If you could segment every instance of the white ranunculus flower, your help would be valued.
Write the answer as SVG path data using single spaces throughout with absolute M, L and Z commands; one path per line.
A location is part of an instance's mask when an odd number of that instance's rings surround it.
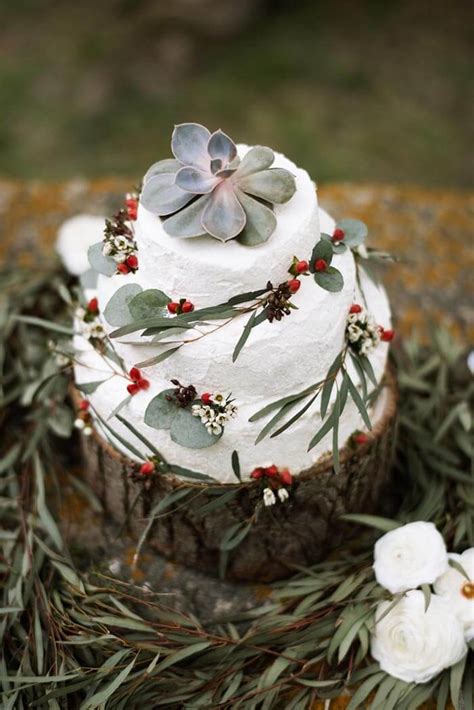
M 447 668 L 455 664 L 463 658 L 467 651 L 462 624 L 453 613 L 447 600 L 434 594 L 431 597 L 429 606 L 425 613 L 425 601 L 423 593 L 418 590 L 411 590 L 387 613 L 392 602 L 387 601 L 379 604 L 376 611 L 376 622 L 371 641 L 371 653 L 374 659 L 378 661 L 382 670 L 390 675 L 406 682 L 425 683 Z
M 435 592 L 439 595 L 445 597 L 449 602 L 451 609 L 464 626 L 465 637 L 466 641 L 470 641 L 474 639 L 474 548 L 469 548 L 460 555 L 453 553 L 449 554 L 448 557 L 459 563 L 469 577 L 469 581 L 455 568 L 451 567 L 435 581 L 434 586 Z
M 422 584 L 431 584 L 448 569 L 447 552 L 443 538 L 432 522 L 417 521 L 400 527 L 388 532 L 376 542 L 374 550 L 374 563 L 373 567 L 378 583 L 392 593 L 398 593 L 413 589 Z
M 68 272 L 74 275 L 79 276 L 90 268 L 87 254 L 89 247 L 98 242 L 102 241 L 105 223 L 105 218 L 89 215 L 78 215 L 65 221 L 60 227 L 56 243 L 56 250 L 59 255 L 64 266 Z

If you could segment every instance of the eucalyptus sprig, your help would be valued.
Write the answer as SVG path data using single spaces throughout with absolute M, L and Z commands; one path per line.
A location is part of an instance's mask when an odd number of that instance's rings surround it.
M 253 422 L 273 413 L 271 418 L 260 432 L 255 442 L 257 444 L 269 435 L 274 438 L 291 428 L 311 407 L 320 397 L 320 415 L 322 423 L 309 442 L 308 451 L 315 447 L 326 435 L 332 432 L 332 452 L 334 469 L 337 473 L 340 467 L 339 456 L 339 423 L 349 395 L 358 409 L 365 424 L 370 431 L 372 427 L 369 414 L 371 399 L 369 391 L 368 378 L 376 388 L 377 382 L 369 359 L 350 350 L 346 344 L 336 357 L 329 368 L 325 378 L 310 385 L 301 391 L 281 398 L 267 405 L 252 415 L 248 421 Z M 349 354 L 360 380 L 361 393 L 349 374 L 345 364 Z M 281 423 L 299 404 L 303 404 L 293 415 Z M 334 388 L 337 392 L 329 412 L 328 410 Z

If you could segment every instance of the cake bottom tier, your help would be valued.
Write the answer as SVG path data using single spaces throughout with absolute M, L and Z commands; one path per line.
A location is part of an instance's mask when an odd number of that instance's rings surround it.
M 295 478 L 290 497 L 285 503 L 263 509 L 239 545 L 227 553 L 225 577 L 234 581 L 269 582 L 292 575 L 297 567 L 308 566 L 323 558 L 332 549 L 350 539 L 354 526 L 340 519 L 346 513 L 380 513 L 385 492 L 388 487 L 396 437 L 396 386 L 394 376 L 388 372 L 385 379 L 383 410 L 366 443 L 353 450 L 347 447 L 341 451 L 339 473 L 334 473 L 329 455 Z M 190 482 L 167 475 L 158 478 L 149 489 L 131 479 L 130 472 L 137 469 L 135 463 L 117 451 L 95 431 L 92 437 L 82 437 L 82 447 L 85 458 L 84 475 L 102 503 L 105 521 L 111 519 L 137 541 L 146 527 L 152 510 L 164 496 L 178 489 L 189 489 L 189 494 L 178 500 L 155 519 L 147 535 L 147 545 L 162 555 L 174 561 L 216 575 L 222 562 L 221 540 L 233 525 L 243 524 L 251 518 L 261 497 L 261 489 L 257 482 L 243 484 L 227 504 L 201 512 L 204 504 L 216 500 L 216 494 L 232 489 L 231 485 L 213 485 Z

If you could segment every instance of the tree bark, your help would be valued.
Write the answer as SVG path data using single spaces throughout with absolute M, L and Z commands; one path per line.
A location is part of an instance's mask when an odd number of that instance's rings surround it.
M 263 509 L 247 535 L 237 547 L 229 552 L 225 576 L 236 581 L 268 582 L 291 575 L 297 566 L 309 566 L 323 557 L 333 548 L 351 539 L 355 527 L 340 519 L 341 515 L 349 513 L 380 513 L 382 500 L 388 487 L 396 437 L 396 387 L 394 378 L 390 373 L 387 377 L 387 397 L 384 411 L 365 443 L 353 450 L 348 447 L 341 451 L 340 473 L 334 473 L 329 455 L 295 478 L 289 499 L 285 503 Z M 224 534 L 232 525 L 250 520 L 262 496 L 258 481 L 241 485 L 235 496 L 223 507 L 203 514 L 198 511 L 205 503 L 217 498 L 205 491 L 208 484 L 195 483 L 167 474 L 156 478 L 148 490 L 130 475 L 138 469 L 136 463 L 119 453 L 95 431 L 92 437 L 82 437 L 82 446 L 85 458 L 84 474 L 102 503 L 105 517 L 124 527 L 137 540 L 147 523 L 147 516 L 160 499 L 177 488 L 188 488 L 191 493 L 155 519 L 147 538 L 147 545 L 169 559 L 217 575 L 221 557 L 220 542 Z M 212 484 L 211 489 L 225 492 L 236 486 Z

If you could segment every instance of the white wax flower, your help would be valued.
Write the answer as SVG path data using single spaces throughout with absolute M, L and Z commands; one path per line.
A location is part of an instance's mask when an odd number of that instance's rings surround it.
M 474 639 L 474 548 L 469 548 L 461 554 L 450 553 L 448 557 L 460 564 L 468 576 L 469 580 L 456 569 L 450 566 L 447 571 L 436 580 L 434 584 L 435 593 L 447 599 L 453 612 L 461 622 L 463 624 L 466 642 Z
M 376 612 L 376 622 L 371 641 L 371 653 L 374 659 L 378 661 L 382 670 L 392 676 L 407 682 L 426 683 L 446 668 L 455 664 L 463 658 L 467 651 L 462 624 L 453 613 L 447 600 L 435 594 L 431 595 L 430 603 L 426 612 L 424 594 L 418 590 L 411 590 L 387 613 L 392 602 L 388 601 L 378 604 Z
M 263 501 L 265 506 L 268 507 L 273 506 L 276 502 L 276 498 L 273 492 L 270 488 L 265 488 L 263 492 Z
M 56 243 L 56 250 L 64 266 L 69 273 L 78 276 L 88 270 L 90 266 L 87 255 L 89 247 L 98 242 L 102 242 L 105 223 L 105 218 L 89 215 L 78 215 L 65 221 L 60 227 Z
M 448 569 L 447 552 L 443 538 L 432 522 L 417 521 L 397 528 L 383 535 L 377 542 L 374 549 L 374 563 L 373 567 L 378 583 L 392 593 L 397 593 L 416 588 L 422 584 L 431 584 Z

